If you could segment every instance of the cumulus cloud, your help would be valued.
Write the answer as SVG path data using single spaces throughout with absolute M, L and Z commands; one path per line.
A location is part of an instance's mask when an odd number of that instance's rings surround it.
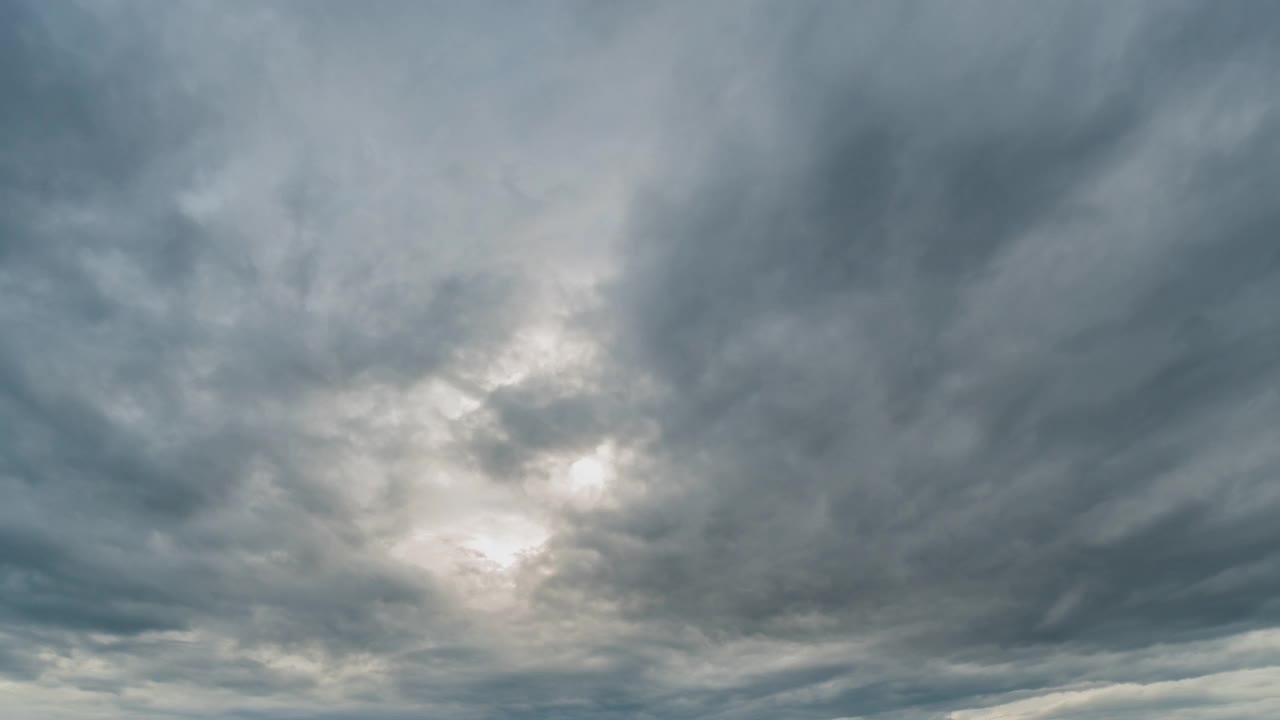
M 419 4 L 6 3 L 0 23 L 0 691 L 13 718 L 849 718 L 978 720 L 1114 717 L 1259 718 L 1275 715 L 1280 576 L 1276 442 L 1280 218 L 1268 191 L 1280 180 L 1276 13 L 1263 5 L 1132 2 L 1030 3 Z

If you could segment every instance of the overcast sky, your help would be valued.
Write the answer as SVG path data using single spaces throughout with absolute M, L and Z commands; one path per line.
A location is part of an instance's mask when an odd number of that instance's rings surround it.
M 727 2 L 225 2 L 0 0 L 0 715 L 6 720 L 694 720 L 1274 720 L 1280 709 L 1280 3 L 1239 1 Z

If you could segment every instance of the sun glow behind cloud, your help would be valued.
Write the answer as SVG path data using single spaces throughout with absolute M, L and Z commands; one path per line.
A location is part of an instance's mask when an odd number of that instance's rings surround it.
M 422 479 L 448 495 L 449 510 L 443 513 L 427 503 L 420 518 L 408 520 L 409 534 L 394 544 L 393 554 L 402 560 L 445 578 L 461 572 L 508 573 L 526 560 L 536 557 L 552 534 L 551 517 L 557 504 L 568 503 L 584 508 L 603 502 L 616 475 L 614 443 L 604 441 L 584 456 L 562 455 L 522 469 L 521 473 L 501 484 L 470 467 L 443 463 L 450 455 L 440 449 L 460 440 L 455 434 L 475 421 L 487 410 L 480 398 L 530 379 L 589 371 L 598 351 L 591 340 L 565 326 L 565 307 L 547 303 L 531 316 L 528 325 L 514 333 L 512 341 L 485 366 L 470 370 L 465 391 L 455 382 L 437 380 L 382 413 L 404 419 L 442 417 L 446 424 L 427 422 L 422 427 L 436 427 L 433 444 L 425 448 Z M 419 403 L 419 408 L 409 409 L 406 404 Z

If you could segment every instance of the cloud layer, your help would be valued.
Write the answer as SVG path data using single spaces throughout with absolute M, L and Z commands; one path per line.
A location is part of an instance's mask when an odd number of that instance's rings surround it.
M 16 720 L 129 717 L 234 719 L 565 718 L 896 718 L 1060 720 L 1101 717 L 1265 718 L 1280 712 L 1280 523 L 1279 447 L 1280 301 L 1280 125 L 1272 78 L 1280 61 L 1280 16 L 1258 3 L 985 3 L 355 4 L 5 3 L 0 11 L 0 692 Z

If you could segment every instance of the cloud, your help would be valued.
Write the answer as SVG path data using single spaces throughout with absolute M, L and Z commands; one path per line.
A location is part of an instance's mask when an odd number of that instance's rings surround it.
M 1269 294 L 1275 255 L 1260 230 L 1276 220 L 1261 198 L 1208 168 L 1273 153 L 1276 137 L 1262 107 L 1226 109 L 1208 98 L 1239 82 L 1225 47 L 1216 74 L 1195 64 L 1179 74 L 1163 28 L 1139 27 L 1126 36 L 1126 66 L 1106 66 L 1106 33 L 1072 32 L 1103 21 L 1083 7 L 1064 19 L 1040 12 L 974 29 L 991 53 L 939 58 L 934 35 L 949 17 L 927 17 L 880 55 L 886 79 L 812 64 L 827 48 L 807 34 L 784 54 L 778 92 L 757 107 L 775 133 L 757 141 L 748 127 L 708 153 L 703 176 L 635 209 L 634 229 L 613 301 L 623 326 L 619 361 L 660 388 L 653 483 L 687 476 L 687 487 L 582 529 L 582 542 L 602 551 L 596 564 L 563 570 L 567 579 L 616 589 L 620 600 L 730 631 L 755 632 L 794 613 L 829 613 L 857 626 L 902 622 L 926 635 L 963 635 L 1010 643 L 1148 637 L 1154 621 L 1166 632 L 1270 615 L 1271 574 L 1260 570 L 1251 582 L 1213 589 L 1213 576 L 1266 563 L 1276 543 L 1262 482 L 1270 453 L 1264 435 L 1224 431 L 1272 405 L 1266 388 L 1277 349 L 1265 330 L 1235 312 Z M 791 92 L 821 86 L 825 96 L 795 112 Z M 946 92 L 952 79 L 966 79 L 964 99 Z M 1251 508 L 1231 502 L 1234 492 L 1262 500 Z M 1162 67 L 1150 86 L 1147 65 Z
M 1173 712 L 1175 717 L 1196 718 L 1259 717 L 1276 710 L 1277 701 L 1272 690 L 1276 680 L 1274 667 L 1218 674 L 1191 679 L 1138 685 L 1131 684 L 1113 685 L 1093 689 L 1063 691 L 982 710 L 954 712 L 948 715 L 949 720 L 978 720 L 999 718 L 1010 720 L 1049 720 L 1057 718 L 1098 718 L 1147 717 L 1154 711 Z
M 1268 7 L 1179 3 L 939 4 L 740 3 L 534 6 L 311 3 L 297 6 L 13 3 L 0 14 L 0 537 L 0 681 L 16 718 L 816 718 L 1268 717 L 1274 713 L 1280 494 L 1274 491 L 1277 359 L 1276 157 L 1280 142 L 1272 84 L 1277 26 Z

